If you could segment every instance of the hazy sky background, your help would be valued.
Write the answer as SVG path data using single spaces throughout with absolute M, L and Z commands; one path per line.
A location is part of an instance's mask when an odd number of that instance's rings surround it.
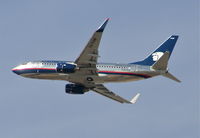
M 0 78 L 1 85 L 0 96 L 0 138 L 84 138 L 123 138 L 127 137 L 136 138 L 198 138 L 199 124 L 199 57 L 199 4 L 198 0 L 125 0 L 121 1 L 117 0 L 62 0 L 0 0 L 0 61 L 1 65 Z M 109 89 L 128 99 L 140 91 L 141 96 L 137 103 L 133 105 L 121 104 L 111 100 L 92 92 L 82 95 L 72 95 L 66 94 L 64 89 L 67 82 L 63 81 L 37 80 L 24 78 L 12 73 L 11 69 L 17 65 L 26 61 L 47 59 L 52 60 L 75 60 L 80 53 L 95 30 L 107 17 L 111 18 L 105 30 L 101 41 L 99 62 L 112 62 L 127 63 L 143 59 L 168 37 L 173 34 L 178 34 L 180 37 L 173 52 L 169 64 L 170 72 L 183 81 L 180 84 L 165 78 L 161 77 L 135 82 L 106 84 Z

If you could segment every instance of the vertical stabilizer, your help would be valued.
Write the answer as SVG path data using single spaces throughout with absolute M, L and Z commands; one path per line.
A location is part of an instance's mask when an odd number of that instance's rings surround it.
M 169 59 L 171 55 L 173 50 L 178 38 L 178 35 L 172 35 L 153 52 L 145 59 L 141 61 L 132 63 L 132 64 L 136 64 L 143 65 L 151 66 L 156 62 L 163 56 L 165 52 L 169 52 Z

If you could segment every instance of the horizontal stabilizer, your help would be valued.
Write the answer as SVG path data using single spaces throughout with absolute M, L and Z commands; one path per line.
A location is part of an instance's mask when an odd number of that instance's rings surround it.
M 168 73 L 162 74 L 163 76 L 175 81 L 180 83 L 181 81 L 171 74 L 172 73 L 166 72 Z

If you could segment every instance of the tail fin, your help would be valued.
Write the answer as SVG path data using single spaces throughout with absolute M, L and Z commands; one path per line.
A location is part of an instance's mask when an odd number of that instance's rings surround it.
M 137 64 L 151 66 L 161 58 L 165 52 L 166 52 L 170 53 L 168 55 L 168 59 L 169 59 L 176 43 L 178 38 L 178 35 L 173 35 L 171 36 L 155 50 L 152 54 L 142 61 L 131 63 L 133 64 Z

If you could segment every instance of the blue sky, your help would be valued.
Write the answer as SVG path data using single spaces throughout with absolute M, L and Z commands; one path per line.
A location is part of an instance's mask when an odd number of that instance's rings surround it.
M 97 138 L 108 137 L 132 137 L 147 138 L 145 137 L 164 138 L 197 138 L 199 129 L 199 50 L 199 4 L 198 0 L 183 1 L 177 0 L 151 0 L 147 1 L 143 0 L 126 0 L 122 1 L 116 0 L 103 0 L 99 1 L 95 0 L 70 0 L 66 1 L 62 0 L 44 0 L 40 1 L 34 0 L 21 0 L 17 1 L 11 0 L 0 0 L 0 60 L 1 66 L 0 79 L 1 83 L 0 102 L 0 137 L 5 138 L 56 138 L 54 137 L 64 138 L 68 137 L 72 138 L 93 137 Z M 105 85 L 118 94 L 129 99 L 138 92 L 142 94 L 136 105 L 118 104 L 118 103 L 91 92 L 84 95 L 78 96 L 65 94 L 64 89 L 66 82 L 60 81 L 38 80 L 23 78 L 12 73 L 11 69 L 15 66 L 26 61 L 47 59 L 52 60 L 75 60 L 91 36 L 93 32 L 108 16 L 111 19 L 107 26 L 103 36 L 100 48 L 100 62 L 106 62 L 127 63 L 143 59 L 168 37 L 173 34 L 177 34 L 180 36 L 170 60 L 169 65 L 170 71 L 182 81 L 180 84 L 162 77 L 158 77 L 141 81 L 126 83 L 117 83 L 107 84 Z

